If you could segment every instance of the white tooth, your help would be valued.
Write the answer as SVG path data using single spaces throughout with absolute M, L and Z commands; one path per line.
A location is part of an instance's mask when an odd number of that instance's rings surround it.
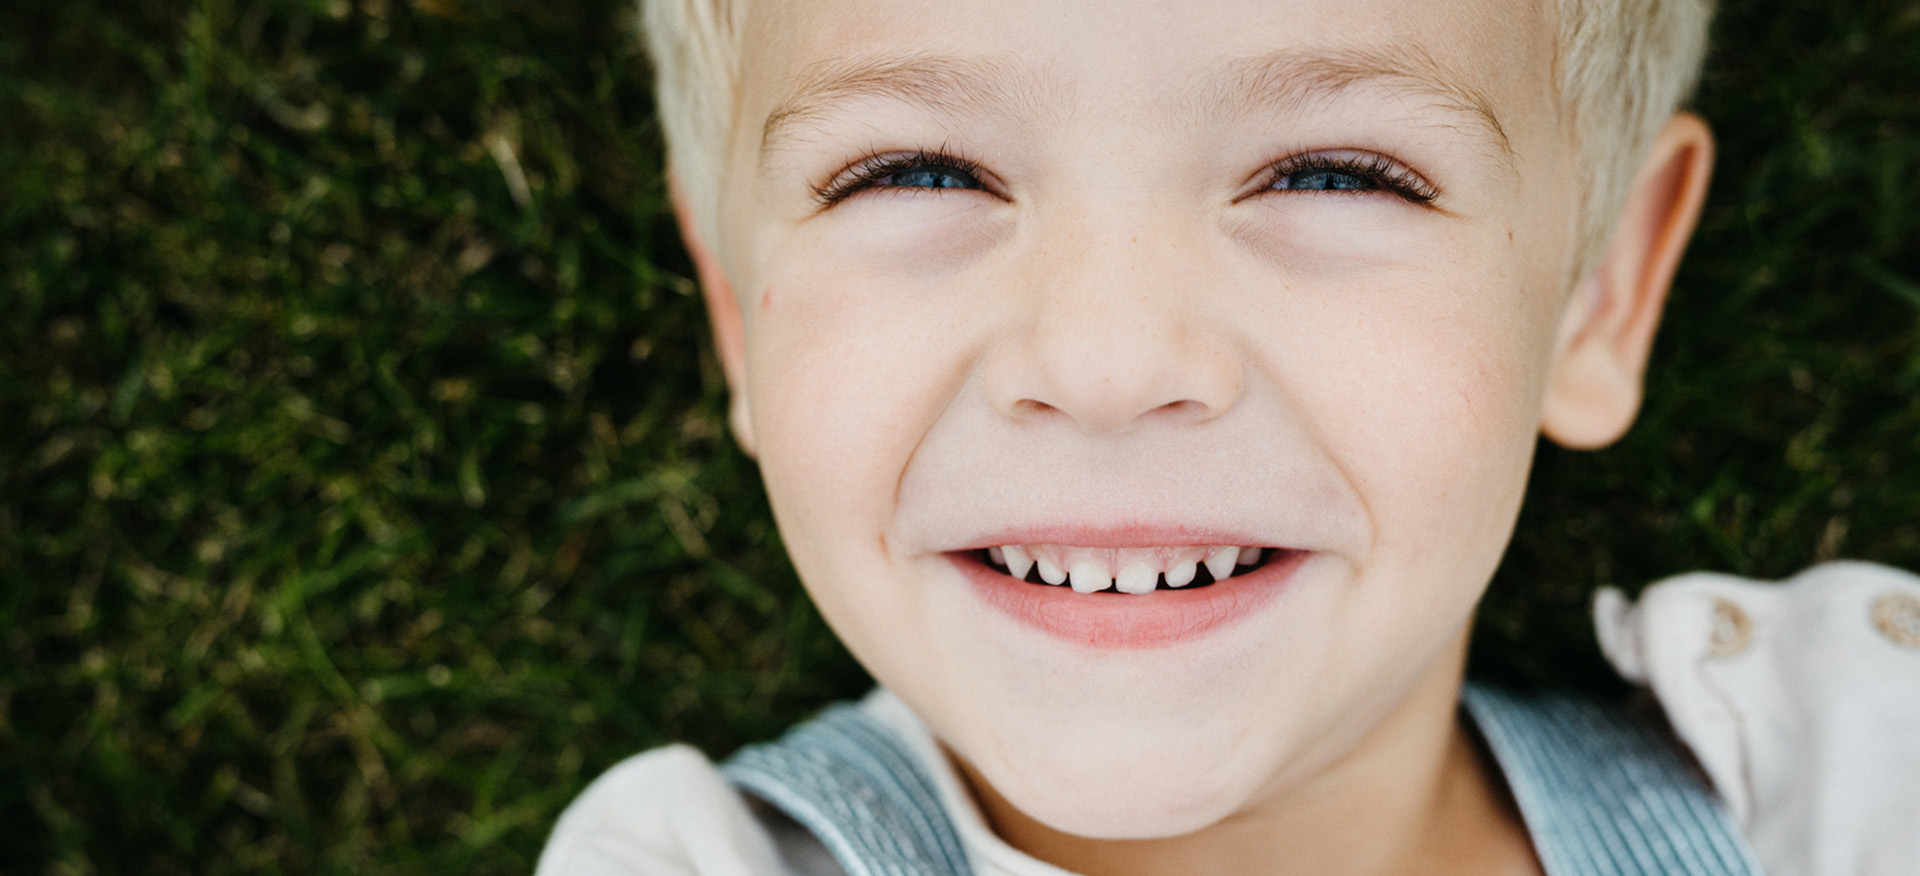
M 1129 564 L 1120 571 L 1116 580 L 1116 588 L 1124 593 L 1135 594 L 1145 594 L 1155 590 L 1159 573 L 1144 561 L 1136 561 Z
M 1041 579 L 1047 584 L 1058 585 L 1066 583 L 1068 573 L 1045 557 L 1036 558 Z
M 1220 546 L 1210 550 L 1205 559 L 1205 565 L 1212 574 L 1216 581 L 1226 579 L 1231 575 L 1235 562 L 1238 557 L 1238 548 L 1233 546 Z
M 996 546 L 987 548 L 990 561 L 995 565 L 1005 567 L 1006 561 L 1002 548 Z
M 1071 588 L 1080 593 L 1090 593 L 1106 589 L 1114 583 L 1108 570 L 1095 560 L 1089 558 L 1076 561 L 1070 567 Z
M 1012 545 L 999 547 L 1002 554 L 1009 573 L 1014 578 L 1024 580 L 1034 565 L 1034 560 L 1023 547 Z
M 1165 572 L 1167 582 L 1170 587 L 1177 588 L 1183 587 L 1192 582 L 1197 574 L 1198 562 L 1193 559 L 1185 559 Z
M 1237 560 L 1237 565 L 1252 565 L 1258 562 L 1261 554 L 1261 549 L 1257 547 L 1243 547 L 1239 549 Z

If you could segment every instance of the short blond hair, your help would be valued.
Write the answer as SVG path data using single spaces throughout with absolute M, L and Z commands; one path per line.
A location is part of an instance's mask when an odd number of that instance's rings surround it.
M 1584 277 L 1599 255 L 1637 170 L 1665 123 L 1691 97 L 1704 61 L 1714 0 L 1549 0 L 1557 19 L 1554 73 L 1561 116 L 1584 184 L 1577 218 L 1580 236 L 1573 277 Z M 657 107 L 675 180 L 693 213 L 696 228 L 709 245 L 719 245 L 717 213 L 723 168 L 734 124 L 740 86 L 741 39 L 748 0 L 641 0 L 645 37 L 654 64 Z
M 1583 185 L 1578 217 L 1580 235 L 1573 279 L 1583 278 L 1598 260 L 1637 172 L 1667 121 L 1691 99 L 1704 64 L 1714 6 L 1713 0 L 1557 0 L 1558 21 L 1554 71 L 1561 117 L 1571 139 Z

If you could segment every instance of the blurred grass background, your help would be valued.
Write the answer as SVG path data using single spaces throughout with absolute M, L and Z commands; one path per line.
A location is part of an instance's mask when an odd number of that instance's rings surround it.
M 663 202 L 658 141 L 627 0 L 10 0 L 0 11 L 0 874 L 525 873 L 554 817 L 587 780 L 627 753 L 678 738 L 724 754 L 868 683 L 823 627 L 786 566 L 753 469 L 726 437 L 719 377 Z M 1656 354 L 1645 418 L 1623 445 L 1598 455 L 1545 450 L 1512 553 L 1493 585 L 1478 634 L 1476 671 L 1512 683 L 1606 686 L 1584 613 L 1588 591 L 1701 567 L 1774 578 L 1835 556 L 1920 568 L 1920 2 L 1790 0 L 1728 7 L 1699 106 L 1723 137 L 1718 183 Z

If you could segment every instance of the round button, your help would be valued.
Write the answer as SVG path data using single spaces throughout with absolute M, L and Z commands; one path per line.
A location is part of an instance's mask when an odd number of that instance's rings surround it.
M 1895 643 L 1904 647 L 1920 649 L 1920 598 L 1901 592 L 1889 592 L 1877 598 L 1872 605 L 1872 616 L 1875 624 L 1882 633 Z
M 1715 599 L 1713 610 L 1710 649 L 1713 656 L 1724 657 L 1738 654 L 1746 650 L 1751 641 L 1751 623 L 1747 614 L 1734 603 L 1725 599 Z

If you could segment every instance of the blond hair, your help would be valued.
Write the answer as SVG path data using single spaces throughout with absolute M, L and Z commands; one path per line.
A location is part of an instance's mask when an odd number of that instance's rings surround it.
M 1704 63 L 1714 0 L 1559 0 L 1555 78 L 1562 119 L 1570 136 L 1583 184 L 1578 220 L 1580 237 L 1575 259 L 1575 281 L 1585 276 L 1597 262 L 1639 167 L 1669 119 L 1691 98 Z
M 1599 256 L 1637 170 L 1667 120 L 1690 98 L 1704 60 L 1714 0 L 1549 0 L 1557 14 L 1555 81 L 1562 119 L 1573 146 L 1583 185 L 1578 217 L 1579 246 L 1575 254 L 1575 279 L 1585 275 Z M 720 245 L 717 214 L 721 179 L 739 93 L 740 43 L 748 0 L 641 0 L 643 25 L 655 71 L 658 111 L 675 180 L 695 216 L 695 227 L 709 245 Z

